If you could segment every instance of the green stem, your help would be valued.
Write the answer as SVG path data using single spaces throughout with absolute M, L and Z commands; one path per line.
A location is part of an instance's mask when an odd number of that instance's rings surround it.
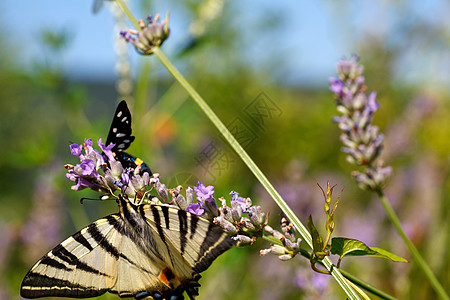
M 340 269 L 340 270 L 344 277 L 365 290 L 383 299 L 391 300 L 395 300 L 398 299 L 376 288 L 368 283 L 365 282 L 359 279 L 350 273 L 344 270 Z
M 444 289 L 437 279 L 433 273 L 430 268 L 420 254 L 411 241 L 404 232 L 399 219 L 394 211 L 387 198 L 381 190 L 376 191 L 387 214 L 394 226 L 406 245 L 413 256 L 415 261 L 422 270 L 437 293 L 441 299 L 449 300 L 449 297 L 446 293 Z
M 141 29 L 138 23 L 138 22 L 134 16 L 126 5 L 123 0 L 118 0 L 114 1 L 119 5 L 120 8 L 123 12 L 133 24 L 134 27 L 139 31 L 141 31 Z
M 277 204 L 299 231 L 304 241 L 312 248 L 312 238 L 304 225 L 300 221 L 294 213 L 281 197 L 266 177 L 253 161 L 234 137 L 209 106 L 172 64 L 160 50 L 159 48 L 155 47 L 154 52 L 155 55 L 171 74 L 183 87 L 190 95 L 193 99 L 219 131 L 263 186 L 272 197 Z M 323 261 L 326 268 L 331 271 L 332 275 L 350 298 L 351 299 L 359 299 L 357 293 L 348 284 L 337 268 L 332 268 L 332 263 L 327 256 Z

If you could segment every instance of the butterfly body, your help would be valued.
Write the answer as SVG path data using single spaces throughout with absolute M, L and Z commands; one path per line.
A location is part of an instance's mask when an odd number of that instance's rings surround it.
M 151 296 L 155 299 L 182 299 L 184 290 L 192 300 L 198 293 L 200 273 L 208 268 L 215 258 L 232 246 L 231 238 L 219 227 L 207 220 L 170 206 L 149 204 L 137 206 L 120 196 L 118 200 L 119 212 L 100 219 L 79 231 L 61 243 L 36 263 L 24 278 L 21 289 L 21 295 L 26 298 L 33 298 L 50 296 L 71 297 L 94 297 L 109 292 L 117 294 L 121 297 L 133 297 L 140 299 Z
M 151 170 L 147 164 L 137 157 L 125 152 L 129 147 L 135 138 L 132 134 L 131 121 L 131 114 L 126 102 L 123 99 L 118 105 L 113 118 L 105 145 L 115 144 L 112 151 L 116 159 L 121 162 L 122 166 L 126 169 L 133 169 L 140 168 L 139 173 L 142 174 L 147 171 L 151 176 L 152 174 Z

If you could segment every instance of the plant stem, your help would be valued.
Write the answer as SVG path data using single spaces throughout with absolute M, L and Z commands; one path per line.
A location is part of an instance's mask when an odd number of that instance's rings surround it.
M 119 6 L 120 8 L 123 12 L 133 24 L 133 26 L 137 29 L 135 30 L 141 31 L 141 29 L 136 19 L 126 5 L 123 0 L 117 0 L 115 1 Z
M 304 225 L 300 221 L 294 213 L 281 197 L 266 177 L 249 156 L 238 142 L 208 105 L 196 91 L 186 80 L 159 49 L 160 48 L 155 47 L 154 54 L 172 75 L 183 87 L 190 95 L 231 146 L 260 182 L 277 204 L 299 231 L 303 239 L 312 249 L 312 238 Z M 327 256 L 323 261 L 326 268 L 331 271 L 332 276 L 337 280 L 339 284 L 350 298 L 351 299 L 359 299 L 357 294 L 348 284 L 337 268 L 332 268 L 332 263 Z
M 406 245 L 413 256 L 415 261 L 425 274 L 432 286 L 435 290 L 441 299 L 449 300 L 449 297 L 446 293 L 444 289 L 435 276 L 428 265 L 422 257 L 411 241 L 404 232 L 399 219 L 396 214 L 389 202 L 387 198 L 381 190 L 376 191 L 387 214 L 394 226 Z

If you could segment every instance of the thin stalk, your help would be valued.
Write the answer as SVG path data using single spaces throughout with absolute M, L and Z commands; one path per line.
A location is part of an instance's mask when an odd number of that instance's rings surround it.
M 263 186 L 272 197 L 277 204 L 299 231 L 304 241 L 312 248 L 312 238 L 304 225 L 300 221 L 276 190 L 234 137 L 209 106 L 197 92 L 178 71 L 161 51 L 159 48 L 155 47 L 154 52 L 155 55 L 171 74 L 183 87 L 190 95 L 193 99 L 219 131 Z M 332 263 L 327 256 L 323 261 L 323 263 L 351 299 L 359 299 L 357 294 L 346 281 L 338 269 L 332 267 Z
M 399 219 L 396 214 L 389 202 L 387 198 L 381 190 L 376 191 L 387 214 L 394 226 L 406 245 L 413 256 L 415 261 L 422 270 L 428 279 L 428 280 L 441 299 L 449 300 L 449 297 L 442 286 L 439 282 L 430 268 L 426 262 L 422 257 L 411 241 L 404 232 Z
M 123 0 L 117 0 L 115 1 L 119 6 L 120 8 L 123 12 L 133 24 L 133 25 L 136 29 L 136 30 L 140 31 L 141 29 L 138 23 L 138 22 L 132 13 L 126 5 Z

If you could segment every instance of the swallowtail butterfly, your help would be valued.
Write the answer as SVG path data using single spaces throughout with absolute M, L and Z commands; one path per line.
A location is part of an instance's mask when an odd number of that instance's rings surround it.
M 98 296 L 108 292 L 114 293 L 121 297 L 133 297 L 141 299 L 151 296 L 155 299 L 183 299 L 184 290 L 191 300 L 198 294 L 200 272 L 205 271 L 217 257 L 232 246 L 232 240 L 221 228 L 207 220 L 187 212 L 165 205 L 135 205 L 127 199 L 119 195 L 118 199 L 119 213 L 109 215 L 89 225 L 62 242 L 37 262 L 24 278 L 21 288 L 21 297 L 32 298 L 52 296 L 85 298 Z
M 134 169 L 140 166 L 140 175 L 147 171 L 151 177 L 152 173 L 148 165 L 140 159 L 124 151 L 131 145 L 135 138 L 132 134 L 131 123 L 131 114 L 126 103 L 123 99 L 118 105 L 111 125 L 105 145 L 107 146 L 114 143 L 115 145 L 112 151 L 118 161 L 120 161 L 124 168 L 130 168 Z

